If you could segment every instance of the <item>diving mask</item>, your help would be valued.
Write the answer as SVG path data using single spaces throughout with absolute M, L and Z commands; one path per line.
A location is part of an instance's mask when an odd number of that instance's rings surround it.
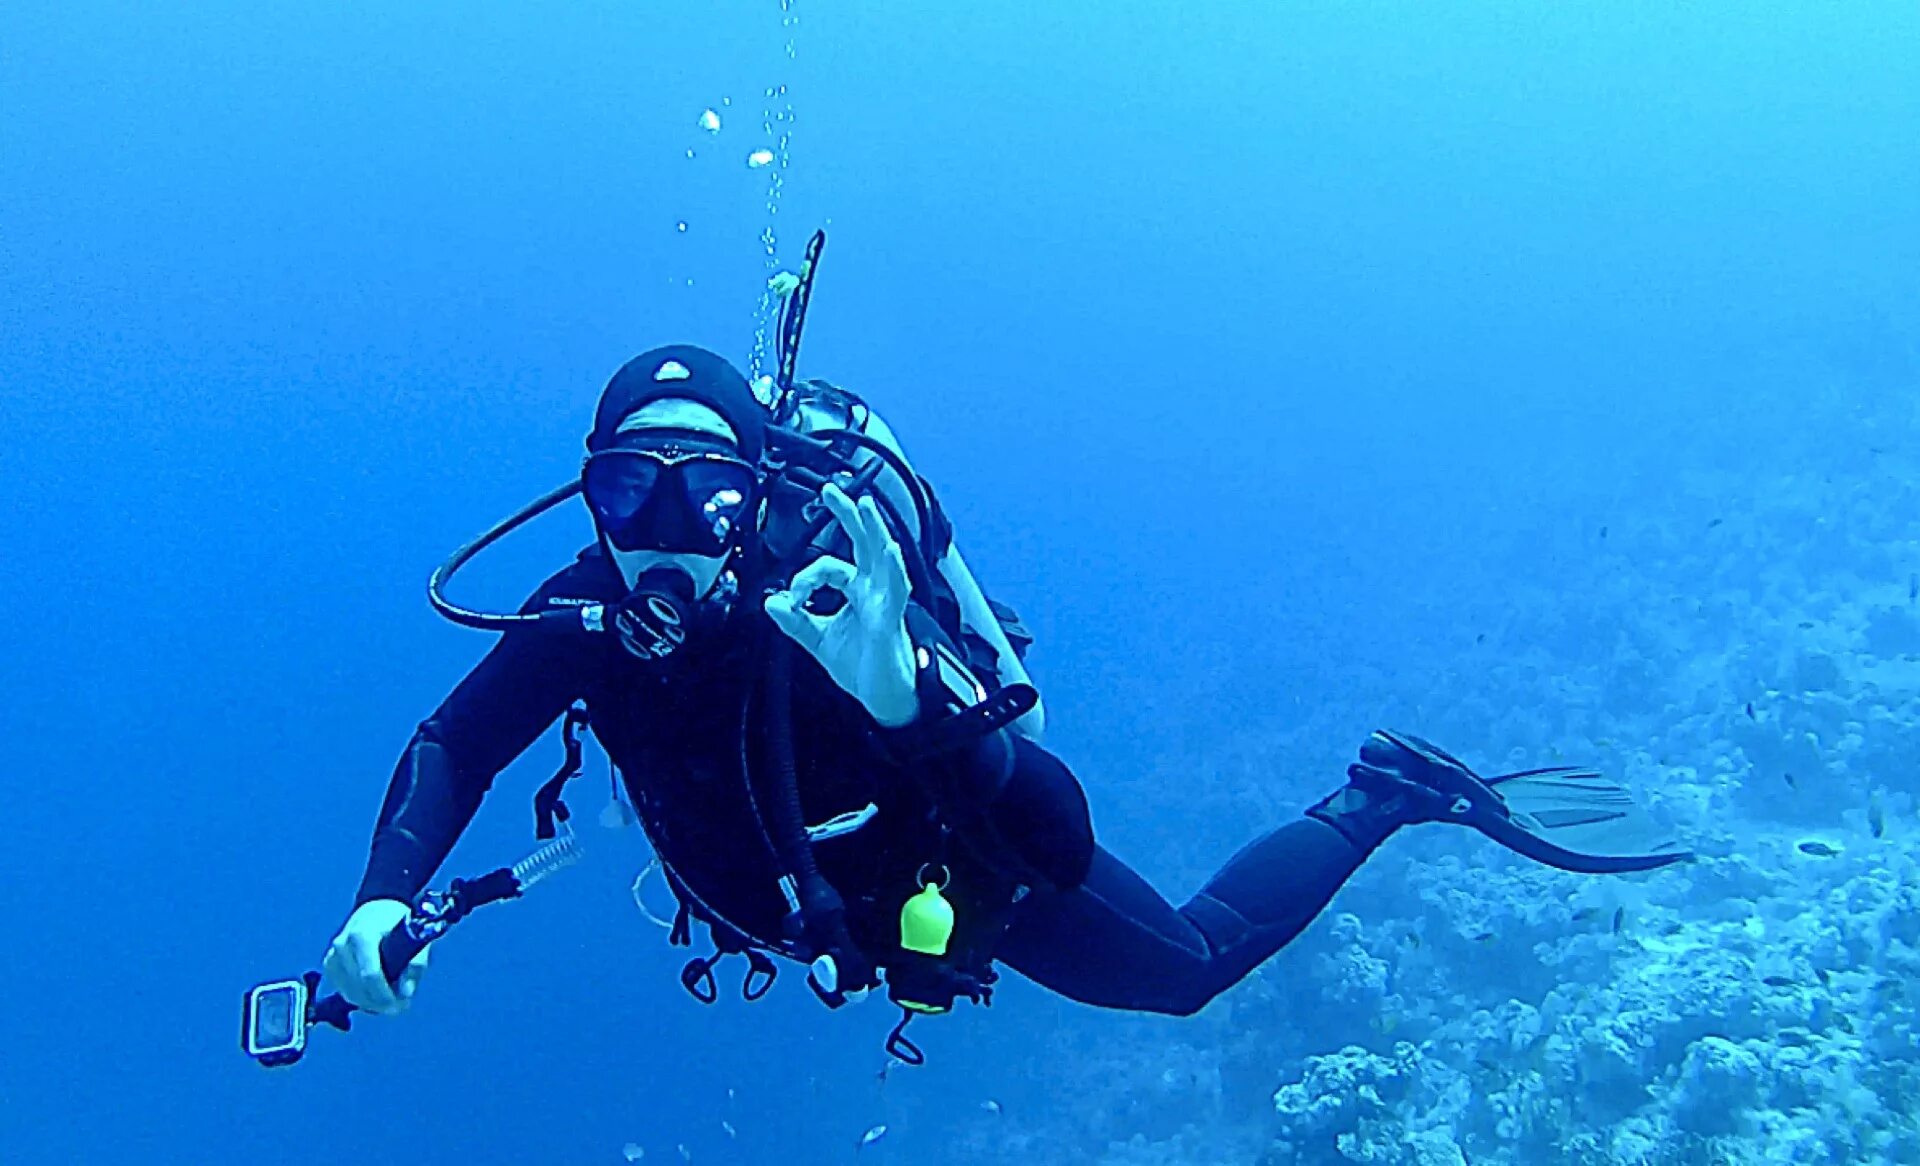
M 582 471 L 582 491 L 598 527 L 612 549 L 624 552 L 646 551 L 709 556 L 729 551 L 742 524 L 748 521 L 760 490 L 757 469 L 733 452 L 730 443 L 690 433 L 642 445 L 624 445 L 592 454 Z

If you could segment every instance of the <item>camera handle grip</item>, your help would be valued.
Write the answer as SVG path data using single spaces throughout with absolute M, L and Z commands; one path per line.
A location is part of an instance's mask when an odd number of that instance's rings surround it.
M 404 922 L 390 931 L 380 942 L 379 951 L 382 971 L 390 984 L 396 981 L 399 975 L 427 945 L 427 941 L 416 938 Z M 344 1032 L 350 1031 L 351 1015 L 360 1009 L 336 992 L 315 1000 L 311 1006 L 310 1023 L 316 1025 L 325 1024 Z
M 475 908 L 520 895 L 523 884 L 512 868 L 503 868 L 473 880 L 456 879 L 447 891 L 426 891 L 414 905 L 411 914 L 383 937 L 378 947 L 382 973 L 392 985 L 417 955 Z M 348 1032 L 351 1014 L 359 1009 L 334 992 L 312 1004 L 312 1023 L 325 1024 Z
M 417 937 L 410 917 L 387 933 L 378 946 L 382 973 L 390 985 L 395 984 L 411 962 L 428 944 L 429 940 Z

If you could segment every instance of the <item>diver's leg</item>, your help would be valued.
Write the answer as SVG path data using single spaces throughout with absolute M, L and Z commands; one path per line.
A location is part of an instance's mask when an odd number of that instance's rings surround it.
M 998 954 L 1006 965 L 1061 995 L 1097 1006 L 1180 1015 L 1192 1014 L 1286 945 L 1320 912 L 1373 848 L 1310 816 L 1282 826 L 1242 849 L 1183 907 L 1176 909 L 1137 873 L 1103 849 L 1096 849 L 1086 881 L 1071 891 L 1036 891 L 1020 904 Z
M 1187 904 L 1177 909 L 1126 864 L 1094 844 L 1078 782 L 1056 757 L 1024 742 L 993 814 L 1001 830 L 1032 865 L 1051 852 L 1053 875 L 1019 904 L 997 954 L 1006 965 L 1064 996 L 1099 1006 L 1185 1015 L 1196 1011 L 1293 940 L 1320 912 L 1365 859 L 1399 826 L 1422 818 L 1441 799 L 1394 785 L 1378 789 L 1351 784 L 1237 852 Z
M 1586 770 L 1535 771 L 1483 781 L 1455 759 L 1423 741 L 1383 731 L 1369 738 L 1343 787 L 1309 809 L 1304 818 L 1276 829 L 1241 850 L 1184 906 L 1176 909 L 1124 863 L 1096 847 L 1084 882 L 1070 890 L 1037 890 L 1020 904 L 998 954 L 1005 964 L 1064 996 L 1098 1006 L 1186 1015 L 1197 1010 L 1297 937 L 1374 849 L 1402 825 L 1453 820 L 1479 829 L 1518 852 L 1566 869 L 1601 872 L 1644 869 L 1686 859 L 1690 853 L 1659 834 L 1618 788 Z M 1652 839 L 1609 837 L 1590 851 L 1541 835 L 1557 830 L 1564 834 L 1605 830 Z M 1543 806 L 1521 824 L 1497 788 L 1523 791 Z

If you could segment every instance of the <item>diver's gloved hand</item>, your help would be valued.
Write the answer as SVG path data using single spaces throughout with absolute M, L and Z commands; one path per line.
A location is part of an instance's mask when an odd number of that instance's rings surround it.
M 409 904 L 397 900 L 379 899 L 362 904 L 352 913 L 330 945 L 323 964 L 323 973 L 344 999 L 364 1011 L 379 1014 L 394 1014 L 405 1011 L 426 971 L 431 947 L 422 950 L 401 974 L 397 982 L 389 984 L 381 967 L 380 942 L 412 913 Z
M 802 569 L 787 589 L 767 597 L 764 607 L 776 626 L 817 660 L 838 686 L 857 699 L 882 727 L 898 728 L 913 722 L 918 712 L 914 650 L 905 617 L 911 591 L 903 553 L 871 497 L 856 502 L 835 485 L 828 485 L 821 497 L 848 535 L 853 547 L 853 564 L 827 555 Z M 846 602 L 827 615 L 809 609 L 809 602 L 820 592 L 838 592 Z

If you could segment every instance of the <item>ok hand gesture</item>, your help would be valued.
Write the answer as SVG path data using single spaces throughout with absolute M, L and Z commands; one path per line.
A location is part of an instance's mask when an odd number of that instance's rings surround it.
M 870 496 L 855 501 L 832 483 L 822 491 L 822 500 L 852 541 L 853 563 L 825 555 L 800 571 L 786 589 L 769 596 L 763 606 L 775 625 L 819 662 L 836 684 L 858 700 L 882 727 L 897 728 L 911 723 L 917 714 L 914 649 L 906 627 L 905 615 L 911 588 L 902 550 Z M 829 615 L 806 610 L 811 597 L 822 591 L 839 592 L 846 603 Z

